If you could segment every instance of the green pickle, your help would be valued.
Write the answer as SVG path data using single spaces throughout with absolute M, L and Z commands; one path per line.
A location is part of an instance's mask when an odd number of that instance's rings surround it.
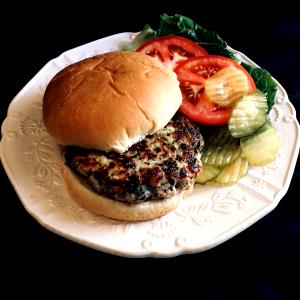
M 196 183 L 203 184 L 212 180 L 220 173 L 220 169 L 217 167 L 203 163 L 202 164 L 202 172 L 197 175 L 196 179 Z
M 266 123 L 267 119 L 267 113 L 268 109 L 266 96 L 259 90 L 256 90 L 251 93 L 242 97 L 241 99 L 235 102 L 233 108 L 231 116 L 228 122 L 228 127 L 231 134 L 234 138 L 239 138 L 253 134 L 257 129 L 261 127 Z
M 248 137 L 241 138 L 240 144 L 242 151 L 242 156 L 246 158 L 250 164 L 256 166 L 261 166 L 273 162 L 276 158 L 279 149 L 280 143 L 279 136 L 274 127 L 268 121 L 264 126 L 256 131 L 256 133 Z
M 237 183 L 239 179 L 240 179 L 247 174 L 249 168 L 248 163 L 248 161 L 244 158 L 240 156 L 238 158 L 229 164 L 224 167 L 223 168 L 215 179 L 215 182 L 219 184 L 226 185 L 231 185 Z
M 206 143 L 201 157 L 201 161 L 206 164 L 212 165 L 218 167 L 222 167 L 230 163 L 236 159 L 240 155 L 241 151 L 238 139 L 234 139 L 231 135 L 227 127 L 222 127 L 211 134 L 208 139 Z

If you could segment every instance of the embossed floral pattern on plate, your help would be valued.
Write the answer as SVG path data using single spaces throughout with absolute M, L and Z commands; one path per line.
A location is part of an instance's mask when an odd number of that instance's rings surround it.
M 295 164 L 299 147 L 299 127 L 294 109 L 288 98 L 286 93 L 279 83 L 276 98 L 276 104 L 271 113 L 271 118 L 281 137 L 281 148 L 276 161 L 264 167 L 254 168 L 236 185 L 228 187 L 221 187 L 214 185 L 196 186 L 191 196 L 186 199 L 178 209 L 165 216 L 151 221 L 135 223 L 116 221 L 95 215 L 78 206 L 68 195 L 61 174 L 62 159 L 60 153 L 60 148 L 47 133 L 42 122 L 41 106 L 43 94 L 48 82 L 59 70 L 72 63 L 87 57 L 106 52 L 120 49 L 133 37 L 135 33 L 121 33 L 69 50 L 47 64 L 23 89 L 10 104 L 7 117 L 2 126 L 1 157 L 3 165 L 24 206 L 30 214 L 48 229 L 77 242 L 110 253 L 127 256 L 170 256 L 206 250 L 230 238 L 255 222 L 273 209 L 287 191 Z M 241 53 L 236 51 L 238 57 L 243 61 L 255 65 L 251 60 Z

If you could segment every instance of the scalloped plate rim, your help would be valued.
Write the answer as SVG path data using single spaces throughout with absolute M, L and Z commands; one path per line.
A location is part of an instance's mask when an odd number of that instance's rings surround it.
M 17 184 L 5 158 L 3 154 L 5 131 L 5 127 L 8 120 L 8 116 L 14 105 L 17 105 L 18 101 L 22 101 L 22 94 L 26 92 L 39 76 L 40 73 L 45 71 L 46 68 L 58 59 L 75 50 L 80 50 L 93 45 L 100 41 L 114 37 L 115 38 L 127 34 L 137 34 L 130 32 L 125 32 L 123 33 L 119 33 L 96 40 L 69 50 L 65 51 L 55 58 L 47 62 L 25 86 L 20 91 L 14 98 L 9 105 L 6 118 L 4 120 L 1 127 L 2 137 L 0 144 L 0 156 L 4 169 L 18 196 L 22 204 L 28 213 L 40 224 L 48 230 L 68 239 L 91 248 L 108 253 L 122 256 L 139 257 L 170 257 L 185 254 L 201 252 L 212 248 L 228 240 L 253 224 L 273 210 L 284 196 L 288 189 L 290 184 L 297 159 L 296 151 L 293 151 L 293 156 L 290 163 L 290 168 L 285 179 L 285 183 L 281 190 L 276 195 L 273 201 L 260 210 L 260 211 L 253 214 L 243 221 L 242 226 L 240 222 L 238 225 L 238 231 L 235 225 L 207 241 L 205 246 L 189 248 L 182 247 L 181 249 L 178 249 L 171 252 L 163 252 L 154 250 L 150 250 L 146 253 L 140 254 L 130 251 L 106 247 L 90 241 L 81 239 L 76 236 L 65 231 L 59 227 L 59 224 L 49 224 L 49 222 L 43 220 L 43 216 L 40 216 L 39 213 L 30 208 L 26 200 L 26 195 L 23 195 Z M 297 135 L 297 139 L 295 143 L 295 149 L 299 148 L 300 139 L 299 124 L 296 119 L 296 112 L 294 107 L 288 98 L 286 91 L 276 79 L 274 79 L 276 83 L 284 93 L 289 105 L 292 110 L 292 114 L 296 121 Z M 257 64 L 250 59 L 244 54 L 234 49 L 230 48 L 233 51 L 241 56 L 253 65 L 258 66 Z

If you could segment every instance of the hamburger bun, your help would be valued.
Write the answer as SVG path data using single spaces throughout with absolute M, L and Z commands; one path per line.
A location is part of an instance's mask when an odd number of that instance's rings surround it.
M 181 191 L 172 197 L 162 200 L 155 200 L 143 202 L 136 204 L 128 204 L 105 197 L 96 193 L 67 167 L 67 166 L 63 166 L 63 175 L 69 192 L 72 197 L 79 205 L 96 214 L 114 219 L 128 221 L 141 221 L 150 220 L 164 215 L 176 209 L 177 207 L 186 196 L 191 193 L 193 189 L 193 185 L 191 185 L 185 190 Z
M 154 133 L 165 126 L 170 120 L 178 109 L 182 101 L 182 96 L 175 73 L 165 67 L 153 58 L 143 53 L 135 52 L 110 52 L 80 61 L 69 66 L 62 70 L 50 81 L 45 92 L 43 102 L 43 118 L 45 126 L 51 136 L 55 138 L 57 142 L 63 145 L 70 145 L 107 151 L 115 151 L 121 153 L 125 151 L 133 144 L 143 139 L 146 135 Z

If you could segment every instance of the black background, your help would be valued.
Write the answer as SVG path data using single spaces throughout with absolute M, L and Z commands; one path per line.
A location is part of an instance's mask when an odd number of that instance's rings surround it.
M 23 208 L 1 166 L 0 173 L 1 223 L 1 261 L 4 278 L 3 285 L 12 295 L 19 292 L 34 296 L 38 287 L 45 292 L 56 295 L 57 288 L 67 288 L 69 292 L 89 291 L 96 290 L 100 299 L 106 291 L 113 297 L 118 291 L 125 295 L 143 297 L 151 295 L 168 299 L 189 298 L 193 295 L 199 299 L 221 299 L 237 297 L 241 299 L 297 299 L 300 294 L 300 208 L 298 196 L 300 182 L 299 165 L 297 165 L 289 190 L 275 210 L 245 231 L 219 246 L 206 252 L 166 259 L 131 259 L 113 256 L 79 245 L 54 234 L 41 227 Z M 300 106 L 300 21 L 296 6 L 285 1 L 279 5 L 252 2 L 206 3 L 187 1 L 166 1 L 107 3 L 85 1 L 76 3 L 50 2 L 36 5 L 11 3 L 1 8 L 1 61 L 0 120 L 4 120 L 9 103 L 24 85 L 51 59 L 69 49 L 105 36 L 120 32 L 141 30 L 146 22 L 157 28 L 160 14 L 165 12 L 169 14 L 179 13 L 188 16 L 209 29 L 217 31 L 229 44 L 247 55 L 262 67 L 266 68 L 286 89 L 292 102 L 299 112 Z M 113 282 L 113 288 L 108 287 Z

